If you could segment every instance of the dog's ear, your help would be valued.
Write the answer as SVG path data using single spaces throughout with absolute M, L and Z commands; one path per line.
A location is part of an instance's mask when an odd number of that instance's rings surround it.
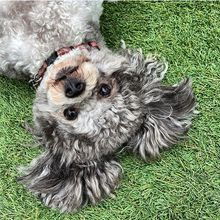
M 125 45 L 121 53 L 125 57 L 129 64 L 128 72 L 134 77 L 138 77 L 138 81 L 141 85 L 141 90 L 139 96 L 143 105 L 143 116 L 144 114 L 143 122 L 140 128 L 128 144 L 134 152 L 138 153 L 145 161 L 150 157 L 158 156 L 161 149 L 167 148 L 172 144 L 174 144 L 181 139 L 184 138 L 191 124 L 192 117 L 195 112 L 196 103 L 192 88 L 191 81 L 187 79 L 183 81 L 178 85 L 170 86 L 161 86 L 161 80 L 163 79 L 168 67 L 167 62 L 163 59 L 161 59 L 157 56 L 150 55 L 145 58 L 143 55 L 141 50 L 137 51 L 133 51 L 125 48 Z
M 172 86 L 163 86 L 159 83 L 148 84 L 142 91 L 143 96 L 144 110 L 144 119 L 143 123 L 141 127 L 135 136 L 129 144 L 129 146 L 132 146 L 133 151 L 139 154 L 145 160 L 150 157 L 159 155 L 159 151 L 163 148 L 168 148 L 170 145 L 175 143 L 184 137 L 188 130 L 191 124 L 192 117 L 195 112 L 195 105 L 196 107 L 195 98 L 192 89 L 191 81 L 187 79 L 183 81 L 178 85 Z

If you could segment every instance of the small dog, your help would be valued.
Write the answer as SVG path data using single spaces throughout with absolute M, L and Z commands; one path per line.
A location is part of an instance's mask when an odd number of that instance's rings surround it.
M 189 129 L 196 105 L 190 80 L 184 80 L 177 85 L 171 86 L 162 85 L 161 82 L 167 70 L 167 63 L 152 56 L 145 58 L 141 52 L 133 51 L 124 48 L 118 53 L 114 53 L 107 48 L 99 30 L 99 18 L 102 12 L 102 0 L 93 1 L 85 0 L 74 0 L 70 1 L 55 1 L 1 2 L 0 13 L 0 72 L 10 77 L 25 78 L 30 77 L 33 83 L 38 86 L 33 107 L 34 123 L 33 133 L 44 147 L 44 152 L 25 169 L 20 181 L 29 189 L 42 199 L 46 206 L 59 209 L 63 211 L 73 212 L 88 203 L 95 204 L 107 196 L 111 195 L 118 185 L 122 172 L 121 166 L 115 157 L 115 153 L 123 147 L 128 149 L 144 159 L 157 156 L 162 148 L 166 148 L 183 138 Z

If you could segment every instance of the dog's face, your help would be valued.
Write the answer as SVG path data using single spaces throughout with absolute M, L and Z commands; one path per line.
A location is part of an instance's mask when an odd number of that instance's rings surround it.
M 109 56 L 107 64 L 105 63 L 106 58 L 96 52 L 97 57 L 93 59 L 91 55 L 80 53 L 73 52 L 62 57 L 49 67 L 37 92 L 37 96 L 34 107 L 35 118 L 41 121 L 44 120 L 49 124 L 51 121 L 56 122 L 56 126 L 64 133 L 68 133 L 85 137 L 94 143 L 98 141 L 100 146 L 104 146 L 108 145 L 110 150 L 117 147 L 121 144 L 126 142 L 141 124 L 141 101 L 139 96 L 140 88 L 140 84 L 136 78 L 126 71 L 125 57 L 121 56 Z
M 67 152 L 65 157 L 79 162 L 91 160 L 113 152 L 124 143 L 128 143 L 129 146 L 134 146 L 134 151 L 138 151 L 145 160 L 148 155 L 158 155 L 160 147 L 166 147 L 176 142 L 187 132 L 191 123 L 191 118 L 195 108 L 195 100 L 189 80 L 182 81 L 179 85 L 169 86 L 163 86 L 161 82 L 167 69 L 167 64 L 152 57 L 145 59 L 141 53 L 134 53 L 126 50 L 119 55 L 101 51 L 93 54 L 70 54 L 57 61 L 49 67 L 43 80 L 38 88 L 33 110 L 36 131 L 45 145 L 53 145 L 52 148 L 61 150 L 61 154 Z

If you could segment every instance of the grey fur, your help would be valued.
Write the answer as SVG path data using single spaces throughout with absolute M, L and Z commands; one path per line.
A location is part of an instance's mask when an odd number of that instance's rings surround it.
M 111 192 L 117 187 L 119 179 L 121 175 L 121 167 L 113 158 L 104 158 L 103 160 L 95 161 L 89 161 L 83 164 L 77 164 L 73 162 L 67 166 L 62 161 L 62 155 L 57 154 L 53 155 L 50 151 L 46 151 L 33 163 L 30 170 L 26 170 L 26 174 L 21 178 L 23 183 L 33 192 L 42 199 L 43 202 L 49 207 L 58 208 L 62 211 L 77 211 L 77 209 L 89 203 L 94 204 L 100 201 L 107 196 L 111 195 Z
M 4 42 L 12 38 L 7 35 L 10 30 L 23 32 L 12 28 L 21 18 L 5 21 L 6 26 L 5 37 L 0 39 L 0 46 L 6 50 L 0 52 L 1 68 L 9 76 L 14 77 L 16 73 L 11 73 L 10 68 L 18 72 L 19 78 L 24 70 L 30 77 L 36 72 L 42 62 L 53 50 L 58 48 L 65 43 L 69 44 L 71 38 L 75 44 L 93 39 L 100 45 L 100 50 L 93 48 L 88 51 L 75 50 L 60 58 L 48 68 L 42 81 L 37 90 L 33 107 L 34 123 L 33 132 L 38 141 L 44 148 L 44 152 L 27 167 L 23 169 L 23 174 L 20 178 L 20 182 L 42 199 L 45 205 L 65 211 L 72 212 L 89 203 L 95 204 L 107 196 L 111 195 L 117 187 L 122 173 L 122 168 L 115 158 L 115 153 L 120 150 L 123 145 L 145 160 L 149 157 L 156 157 L 162 149 L 168 147 L 184 138 L 191 124 L 191 120 L 194 113 L 196 104 L 190 80 L 184 80 L 177 85 L 171 86 L 164 86 L 161 82 L 167 70 L 167 63 L 154 56 L 149 56 L 145 58 L 141 52 L 123 49 L 118 53 L 114 53 L 107 48 L 99 32 L 97 17 L 90 21 L 90 14 L 92 10 L 88 12 L 87 21 L 77 28 L 86 30 L 72 33 L 73 37 L 64 35 L 68 35 L 68 28 L 72 29 L 75 19 L 80 19 L 81 13 L 75 15 L 71 21 L 71 25 L 65 21 L 72 12 L 71 7 L 84 9 L 83 5 L 76 0 L 71 3 L 42 2 L 36 3 L 32 6 L 33 12 L 37 17 L 37 21 L 44 23 L 44 14 L 39 12 L 49 4 L 55 11 L 65 13 L 65 19 L 57 21 L 48 17 L 51 27 L 58 27 L 59 33 L 64 34 L 51 43 L 50 33 L 41 26 L 30 26 L 35 30 L 42 31 L 42 38 L 36 36 L 29 37 L 35 42 L 33 54 L 36 54 L 36 60 L 29 58 L 26 53 L 17 60 L 13 53 L 4 48 Z M 71 60 L 73 67 L 79 65 L 81 73 L 76 73 L 86 81 L 86 91 L 77 98 L 65 98 L 62 84 L 57 88 L 55 82 L 51 89 L 48 84 L 54 80 L 57 66 Z M 63 114 L 64 110 L 72 105 L 80 111 L 75 121 L 68 121 Z M 103 82 L 111 86 L 111 93 L 109 97 L 100 97 L 99 89 Z M 18 38 L 13 46 L 26 45 Z M 79 55 L 88 59 L 79 64 Z M 31 33 L 23 31 L 25 37 Z M 102 8 L 99 0 L 99 14 Z M 94 7 L 93 1 L 86 1 L 90 4 Z M 6 10 L 11 6 L 5 3 Z M 27 28 L 24 21 L 24 30 Z M 56 12 L 52 11 L 52 15 Z
M 117 161 L 105 159 L 109 156 L 114 155 L 122 146 L 126 144 L 130 150 L 139 155 L 145 160 L 150 157 L 154 157 L 158 155 L 161 149 L 170 147 L 173 144 L 184 138 L 190 126 L 192 117 L 195 109 L 195 99 L 193 94 L 190 80 L 183 80 L 180 84 L 173 86 L 165 86 L 160 83 L 167 68 L 167 64 L 159 61 L 154 57 L 146 58 L 140 53 L 131 53 L 128 49 L 121 52 L 126 59 L 122 68 L 105 77 L 115 79 L 119 87 L 118 94 L 111 100 L 102 100 L 102 108 L 106 109 L 98 119 L 95 114 L 89 119 L 94 121 L 93 133 L 89 129 L 85 132 L 74 131 L 72 126 L 63 124 L 46 112 L 42 111 L 38 107 L 39 103 L 47 103 L 46 97 L 41 93 L 37 92 L 37 97 L 34 104 L 35 126 L 35 130 L 43 132 L 37 135 L 43 146 L 46 146 L 45 153 L 32 165 L 28 169 L 25 176 L 21 177 L 21 181 L 32 191 L 41 197 L 46 205 L 58 208 L 63 211 L 75 211 L 80 207 L 89 202 L 93 204 L 111 194 L 118 185 L 122 170 Z M 90 99 L 81 103 L 81 111 L 87 108 L 87 105 L 92 105 L 97 102 L 93 94 Z M 101 52 L 96 51 L 96 57 Z M 52 164 L 56 164 L 55 168 Z M 41 174 L 45 171 L 45 175 Z

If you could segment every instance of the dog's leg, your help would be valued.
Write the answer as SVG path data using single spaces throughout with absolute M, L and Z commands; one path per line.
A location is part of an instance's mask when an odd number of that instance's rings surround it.
M 137 153 L 145 160 L 151 156 L 155 157 L 155 156 L 159 155 L 159 151 L 164 148 L 168 148 L 171 144 L 175 144 L 175 143 L 183 138 L 187 132 L 191 124 L 191 120 L 194 113 L 196 113 L 195 108 L 196 107 L 195 98 L 192 91 L 191 82 L 188 80 L 184 80 L 178 85 L 173 86 L 169 87 L 167 86 L 155 85 L 146 92 L 144 102 L 146 103 L 145 112 L 145 117 L 144 122 L 139 130 L 134 137 L 130 141 L 129 145 L 135 153 Z
M 74 212 L 88 203 L 94 204 L 100 201 L 107 196 L 110 196 L 118 184 L 122 171 L 120 164 L 113 159 L 105 159 L 101 161 L 91 161 L 86 164 L 77 165 L 73 164 L 67 166 L 61 163 L 62 160 L 60 156 L 52 155 L 49 151 L 40 156 L 37 160 L 33 161 L 30 167 L 25 171 L 25 175 L 19 178 L 22 183 L 33 192 L 39 196 L 47 206 L 60 209 L 62 211 Z

